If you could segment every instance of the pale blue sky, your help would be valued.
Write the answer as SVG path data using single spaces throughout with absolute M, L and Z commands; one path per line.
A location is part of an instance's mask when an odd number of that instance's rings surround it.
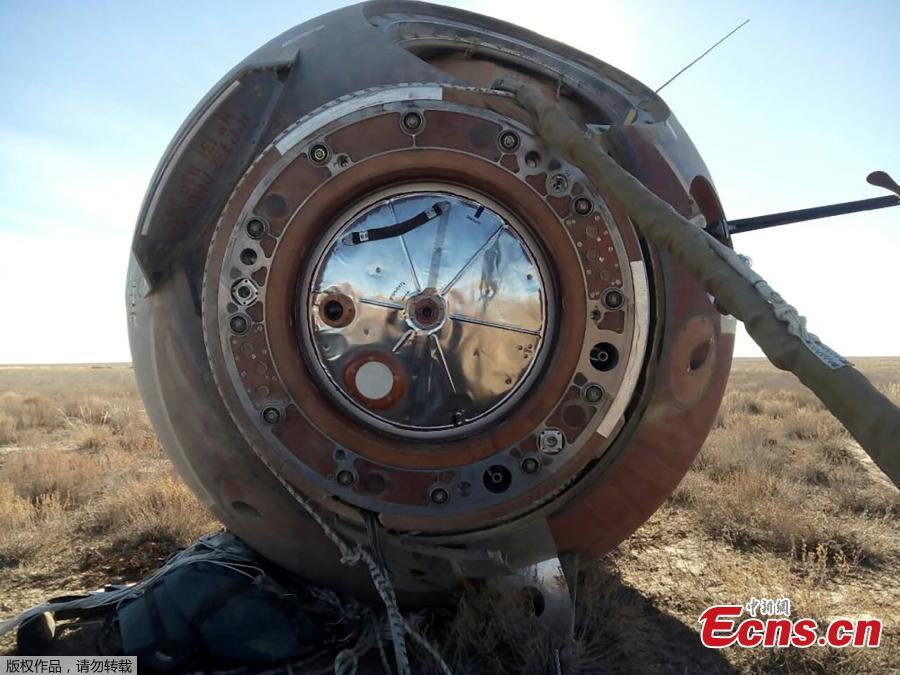
M 4 309 L 0 342 L 0 362 L 129 361 L 124 314 L 124 277 L 134 220 L 152 171 L 178 125 L 204 93 L 236 62 L 284 29 L 344 3 L 300 2 L 37 2 L 0 2 L 0 83 L 4 95 L 0 113 L 0 280 Z M 884 194 L 863 182 L 868 171 L 884 168 L 900 180 L 900 46 L 900 2 L 732 2 L 586 1 L 551 3 L 465 2 L 458 5 L 516 22 L 587 51 L 656 87 L 746 17 L 752 22 L 665 90 L 664 96 L 706 160 L 730 218 Z M 900 208 L 803 224 L 737 237 L 736 248 L 752 257 L 756 268 L 809 319 L 810 328 L 837 350 L 850 355 L 900 355 Z M 746 336 L 741 336 L 738 354 L 759 354 Z

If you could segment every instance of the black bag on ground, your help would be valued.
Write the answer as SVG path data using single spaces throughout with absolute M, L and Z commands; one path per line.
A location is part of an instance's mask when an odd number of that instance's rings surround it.
M 319 631 L 298 600 L 268 576 L 254 567 L 199 561 L 176 567 L 162 575 L 135 597 L 124 600 L 117 610 L 123 654 L 138 656 L 140 665 L 156 671 L 182 670 L 193 661 L 212 662 L 219 665 L 261 665 L 299 658 L 315 649 L 320 639 Z

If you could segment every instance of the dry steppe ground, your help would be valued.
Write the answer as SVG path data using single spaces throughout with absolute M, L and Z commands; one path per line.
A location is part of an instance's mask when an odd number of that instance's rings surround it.
M 792 376 L 778 372 L 762 360 L 736 360 L 727 394 L 713 432 L 685 480 L 660 511 L 616 551 L 597 562 L 582 562 L 582 584 L 578 587 L 576 640 L 561 651 L 563 672 L 888 672 L 900 664 L 900 542 L 898 493 L 861 454 L 843 429 Z M 170 552 L 217 526 L 175 475 L 149 426 L 128 365 L 0 367 L 0 619 L 52 596 L 136 579 L 158 566 Z M 705 650 L 699 643 L 697 617 L 709 605 L 788 596 L 792 601 L 792 614 L 827 620 L 839 616 L 875 615 L 886 622 L 880 649 Z M 432 634 L 457 672 L 553 672 L 549 634 L 521 608 L 479 592 L 465 593 L 441 633 Z M 896 401 L 900 401 L 900 359 L 857 359 L 857 366 Z M 11 638 L 0 641 L 0 653 L 13 648 Z

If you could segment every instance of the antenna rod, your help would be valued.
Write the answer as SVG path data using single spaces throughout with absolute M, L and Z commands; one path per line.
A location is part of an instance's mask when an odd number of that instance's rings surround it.
M 773 227 L 781 225 L 895 206 L 900 205 L 900 187 L 889 174 L 880 170 L 869 174 L 866 179 L 869 184 L 883 188 L 893 193 L 892 195 L 834 204 L 729 221 L 720 220 L 712 224 L 715 230 L 721 232 L 723 224 L 730 235 Z
M 658 95 L 659 92 L 683 73 L 699 61 L 741 28 L 751 21 L 749 18 L 736 27 L 688 64 L 680 70 L 668 80 L 655 90 L 652 95 L 642 100 L 636 107 L 640 107 L 644 103 L 654 96 Z
M 883 208 L 900 205 L 900 197 L 892 195 L 791 211 L 728 221 L 728 230 L 730 234 L 738 234 L 788 224 Z

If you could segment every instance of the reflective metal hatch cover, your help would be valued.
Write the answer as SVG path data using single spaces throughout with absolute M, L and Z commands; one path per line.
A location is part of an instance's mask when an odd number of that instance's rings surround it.
M 408 186 L 357 205 L 332 230 L 318 253 L 319 262 L 300 294 L 300 312 L 306 314 L 304 338 L 313 346 L 314 368 L 336 400 L 358 418 L 391 433 L 439 438 L 471 432 L 495 420 L 524 392 L 541 358 L 546 336 L 551 335 L 550 284 L 546 264 L 522 225 L 491 200 L 458 188 L 425 190 Z

